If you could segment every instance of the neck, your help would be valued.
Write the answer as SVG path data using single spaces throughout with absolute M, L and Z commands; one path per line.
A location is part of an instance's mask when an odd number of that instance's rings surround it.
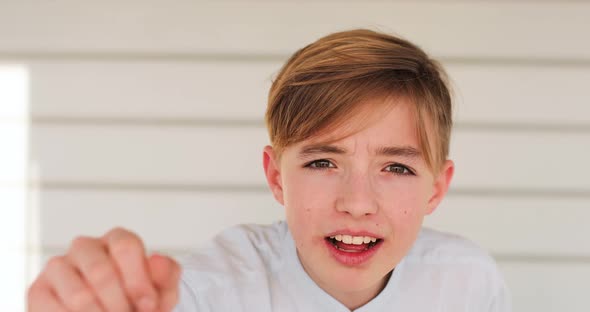
M 335 299 L 344 305 L 350 310 L 352 311 L 366 304 L 378 295 L 383 290 L 389 279 L 393 271 L 390 272 L 377 283 L 365 289 L 352 291 L 342 291 L 336 288 L 325 285 L 318 280 L 313 275 L 306 267 L 305 262 L 300 261 L 304 270 L 315 283 L 327 293 Z M 297 255 L 299 257 L 298 252 Z
M 302 261 L 298 251 L 296 251 L 296 255 L 303 269 L 312 280 L 323 290 L 332 297 L 352 311 L 353 311 L 366 304 L 374 298 L 384 289 L 392 274 L 395 268 L 387 274 L 378 282 L 376 284 L 364 289 L 352 291 L 343 291 L 337 288 L 326 285 L 314 276 L 313 272 L 309 271 L 304 261 Z
M 377 284 L 366 289 L 356 291 L 348 292 L 341 292 L 331 289 L 322 288 L 329 294 L 352 311 L 366 304 L 373 299 L 383 290 L 389 279 L 391 275 L 391 271 Z

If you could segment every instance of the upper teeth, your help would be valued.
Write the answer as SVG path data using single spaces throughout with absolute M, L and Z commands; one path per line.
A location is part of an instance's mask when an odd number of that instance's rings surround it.
M 341 241 L 346 244 L 350 244 L 359 245 L 366 244 L 372 242 L 376 242 L 377 238 L 365 236 L 361 236 L 341 235 L 339 234 L 334 236 L 330 236 L 331 239 L 334 239 L 338 241 Z

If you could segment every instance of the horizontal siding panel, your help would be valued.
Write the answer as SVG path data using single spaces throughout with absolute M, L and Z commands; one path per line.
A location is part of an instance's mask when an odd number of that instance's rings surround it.
M 127 61 L 123 62 L 103 61 L 27 61 L 25 68 L 30 80 L 30 109 L 35 121 L 84 118 L 92 120 L 165 120 L 190 121 L 217 120 L 234 121 L 245 120 L 262 124 L 270 83 L 282 64 L 278 61 L 230 61 L 196 60 L 191 62 L 175 61 Z M 583 124 L 590 126 L 590 106 L 585 87 L 590 79 L 590 67 L 552 66 L 523 66 L 495 64 L 486 65 L 450 62 L 446 65 L 452 79 L 456 95 L 456 118 L 459 123 L 502 123 L 562 125 L 573 124 Z M 9 116 L 0 107 L 0 118 Z
M 261 163 L 263 146 L 268 142 L 266 131 L 261 128 L 166 127 L 133 127 L 67 126 L 46 125 L 33 127 L 31 154 L 33 164 L 39 167 L 40 180 L 51 183 L 85 183 L 157 185 L 265 185 Z M 576 191 L 586 195 L 590 189 L 590 183 L 586 177 L 590 175 L 590 167 L 586 164 L 590 156 L 590 150 L 584 142 L 590 142 L 590 133 L 517 133 L 465 131 L 456 131 L 451 148 L 451 155 L 457 165 L 454 189 L 495 189 L 515 191 Z
M 514 190 L 536 189 L 547 193 L 572 190 L 576 191 L 580 194 L 589 194 L 590 182 L 587 178 L 590 174 L 590 166 L 587 161 L 590 157 L 590 133 L 538 133 L 533 131 L 525 132 L 456 131 L 452 140 L 450 158 L 455 161 L 456 167 L 454 182 L 454 188 L 480 188 Z
M 587 95 L 587 87 L 590 80 L 590 66 L 567 67 L 551 66 L 523 66 L 500 64 L 488 65 L 450 64 L 447 68 L 456 95 L 455 117 L 458 122 L 477 123 L 490 123 L 527 125 L 528 124 L 549 126 L 554 125 L 583 125 L 590 130 L 590 100 Z
M 281 64 L 277 62 L 161 62 L 131 62 L 122 63 L 112 62 L 91 62 L 31 63 L 29 67 L 33 92 L 31 102 L 32 114 L 37 117 L 55 116 L 69 118 L 81 117 L 115 119 L 188 119 L 257 120 L 261 125 L 273 73 L 279 70 Z
M 329 32 L 356 27 L 372 27 L 395 32 L 410 38 L 436 55 L 454 57 L 517 57 L 529 59 L 542 58 L 579 58 L 590 59 L 590 42 L 582 39 L 589 25 L 590 5 L 582 2 L 559 3 L 553 2 L 531 4 L 524 2 L 519 3 L 453 2 L 387 3 L 379 1 L 371 2 L 352 2 L 336 5 L 331 1 L 299 3 L 289 2 L 235 2 L 185 1 L 172 3 L 165 1 L 135 2 L 100 2 L 83 4 L 73 1 L 62 0 L 45 3 L 19 2 L 3 2 L 0 7 L 0 51 L 6 53 L 82 52 L 101 53 L 275 53 L 286 54 Z
M 48 181 L 86 181 L 112 183 L 171 184 L 203 183 L 208 184 L 264 184 L 262 164 L 262 149 L 268 141 L 265 130 L 258 128 L 235 128 L 136 127 L 112 126 L 114 127 L 41 126 L 33 128 L 31 155 L 34 163 L 38 165 L 41 179 Z
M 41 190 L 38 198 L 41 224 L 39 244 L 48 248 L 65 248 L 76 235 L 100 235 L 115 226 L 121 226 L 134 230 L 142 236 L 150 248 L 165 250 L 185 250 L 197 246 L 225 228 L 238 223 L 268 223 L 285 218 L 283 209 L 272 197 L 269 192 L 261 193 L 155 192 L 132 192 L 128 191 L 110 192 L 70 190 Z M 457 233 L 474 241 L 494 254 L 535 257 L 539 256 L 567 256 L 590 257 L 590 245 L 571 237 L 590 237 L 590 229 L 585 225 L 590 216 L 590 200 L 555 199 L 551 200 L 531 198 L 522 199 L 484 198 L 450 195 L 434 214 L 425 218 L 425 225 L 447 232 Z M 64 215 L 72 222 L 63 223 Z
M 284 212 L 282 206 L 275 202 L 270 193 L 265 194 L 255 193 L 195 193 L 123 192 L 43 191 L 39 195 L 39 212 L 41 225 L 39 245 L 58 249 L 67 246 L 74 237 L 80 235 L 98 236 L 117 226 L 125 227 L 139 234 L 144 240 L 148 248 L 162 250 L 183 250 L 196 247 L 227 227 L 242 223 L 269 223 L 284 219 Z M 64 223 L 64 215 L 75 222 Z
M 502 270 L 513 297 L 513 311 L 527 311 L 550 312 L 554 311 L 585 312 L 590 310 L 590 305 L 587 299 L 590 286 L 590 264 L 549 263 L 499 263 L 500 270 Z
M 495 254 L 521 257 L 550 256 L 575 256 L 590 257 L 590 243 L 582 242 L 571 237 L 590 237 L 590 229 L 585 225 L 590 215 L 590 199 L 548 198 L 523 197 L 519 198 L 491 197 L 463 196 L 454 194 L 449 194 L 433 214 L 425 218 L 425 225 L 443 231 L 459 234 L 472 240 Z

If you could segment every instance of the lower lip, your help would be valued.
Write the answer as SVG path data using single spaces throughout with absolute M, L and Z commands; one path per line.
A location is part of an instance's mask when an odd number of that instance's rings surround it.
M 378 250 L 382 246 L 383 241 L 378 242 L 377 244 L 370 248 L 366 250 L 357 252 L 347 252 L 339 249 L 335 246 L 328 240 L 324 239 L 326 246 L 336 261 L 347 266 L 357 266 L 362 264 L 368 261 Z

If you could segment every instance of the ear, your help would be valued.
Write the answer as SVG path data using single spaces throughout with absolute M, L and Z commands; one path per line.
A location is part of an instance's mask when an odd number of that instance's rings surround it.
M 282 205 L 284 205 L 282 183 L 281 179 L 279 163 L 275 153 L 271 146 L 265 146 L 263 153 L 263 165 L 268 185 L 273 194 L 275 199 Z
M 450 160 L 446 160 L 442 167 L 441 171 L 435 179 L 434 183 L 433 194 L 428 202 L 426 214 L 427 215 L 431 214 L 438 206 L 446 194 L 449 188 L 454 172 L 454 163 Z

